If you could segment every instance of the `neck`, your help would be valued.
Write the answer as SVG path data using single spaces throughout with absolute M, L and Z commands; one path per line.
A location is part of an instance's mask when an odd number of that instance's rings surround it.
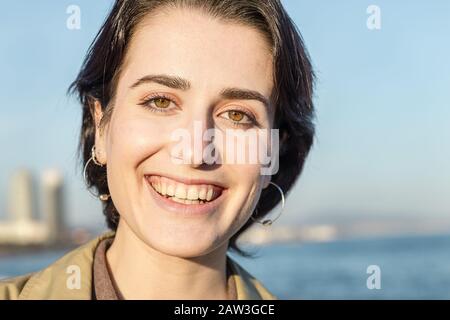
M 152 248 L 136 236 L 122 218 L 117 229 L 115 239 L 106 254 L 109 266 L 116 285 L 125 299 L 146 299 L 150 300 L 165 299 L 199 300 L 214 299 L 227 299 L 226 255 L 227 245 L 222 246 L 206 255 L 192 258 L 185 258 L 167 255 Z

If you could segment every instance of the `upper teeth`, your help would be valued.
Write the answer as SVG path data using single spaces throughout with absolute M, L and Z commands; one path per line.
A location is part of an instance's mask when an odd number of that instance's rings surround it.
M 189 200 L 202 200 L 209 201 L 213 198 L 214 194 L 214 187 L 211 185 L 202 184 L 200 185 L 188 185 L 163 177 L 157 177 L 153 178 L 153 175 L 150 180 L 152 187 L 160 194 L 178 198 L 178 199 Z

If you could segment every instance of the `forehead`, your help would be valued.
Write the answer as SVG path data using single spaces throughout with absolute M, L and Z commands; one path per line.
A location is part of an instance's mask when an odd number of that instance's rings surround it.
M 272 72 L 272 58 L 269 45 L 262 34 L 254 28 L 233 22 L 224 22 L 197 10 L 187 9 L 171 9 L 158 12 L 156 15 L 149 15 L 137 26 L 128 50 L 122 77 L 125 83 L 130 83 L 147 74 L 157 74 L 161 73 L 174 75 L 190 80 L 193 88 L 219 90 L 224 87 L 241 87 L 260 91 L 268 97 L 273 87 Z

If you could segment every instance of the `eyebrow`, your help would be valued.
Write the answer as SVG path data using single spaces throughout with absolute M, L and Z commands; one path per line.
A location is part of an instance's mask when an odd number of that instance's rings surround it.
M 164 86 L 174 89 L 185 91 L 189 90 L 191 87 L 191 83 L 187 80 L 176 76 L 172 76 L 161 74 L 156 75 L 147 75 L 139 79 L 133 84 L 131 86 L 132 89 L 146 83 L 157 83 Z M 259 92 L 254 90 L 244 89 L 234 87 L 230 88 L 226 88 L 221 91 L 220 96 L 225 99 L 236 100 L 256 100 L 262 102 L 268 110 L 270 105 L 269 99 Z

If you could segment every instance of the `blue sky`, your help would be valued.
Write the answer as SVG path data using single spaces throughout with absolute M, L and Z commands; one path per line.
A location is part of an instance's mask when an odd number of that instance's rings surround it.
M 300 181 L 290 195 L 281 223 L 319 218 L 337 220 L 349 215 L 353 217 L 369 217 L 442 218 L 450 216 L 450 61 L 450 2 L 445 0 L 425 1 L 324 1 L 283 0 L 287 10 L 299 28 L 312 58 L 318 76 L 315 97 L 317 112 L 317 139 Z M 57 167 L 64 171 L 67 182 L 66 191 L 70 223 L 78 224 L 103 224 L 100 206 L 84 189 L 80 169 L 76 167 L 75 156 L 80 120 L 80 108 L 74 99 L 66 96 L 67 87 L 77 74 L 87 48 L 98 30 L 111 4 L 110 0 L 56 1 L 52 0 L 32 1 L 19 0 L 6 2 L 0 12 L 0 67 L 0 146 L 3 151 L 0 161 L 0 215 L 6 211 L 7 183 L 12 171 L 19 166 L 30 167 L 37 175 L 47 167 Z M 74 4 L 81 8 L 81 30 L 66 29 L 67 7 Z M 381 30 L 368 30 L 366 9 L 371 3 L 381 8 Z

